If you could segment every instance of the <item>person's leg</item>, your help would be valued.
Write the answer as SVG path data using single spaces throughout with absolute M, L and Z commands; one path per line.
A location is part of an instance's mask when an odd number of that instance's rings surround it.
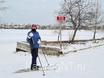
M 33 68 L 36 68 L 37 64 L 36 60 L 37 62 L 38 50 L 36 47 L 35 49 L 33 49 L 31 50 L 32 60 L 31 66 L 31 70 L 33 70 Z
M 31 71 L 35 65 L 36 67 L 36 60 L 35 53 L 35 49 L 31 49 L 31 54 L 32 58 L 31 67 Z
M 36 67 L 36 58 L 34 58 L 32 57 L 31 69 L 31 70 Z

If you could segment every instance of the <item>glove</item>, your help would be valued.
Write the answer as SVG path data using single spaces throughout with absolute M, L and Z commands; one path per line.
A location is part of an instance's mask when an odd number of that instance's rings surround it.
M 38 40 L 38 44 L 41 44 L 41 40 Z

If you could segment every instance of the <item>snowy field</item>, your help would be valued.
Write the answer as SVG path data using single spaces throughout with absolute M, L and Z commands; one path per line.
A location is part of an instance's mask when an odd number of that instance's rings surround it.
M 0 78 L 99 78 L 104 78 L 104 61 L 103 63 L 104 55 L 104 46 L 96 47 L 98 48 L 93 48 L 76 52 L 73 52 L 63 56 L 58 57 L 56 56 L 47 56 L 47 58 L 50 64 L 53 65 L 55 64 L 56 66 L 56 70 L 51 70 L 45 71 L 45 74 L 47 74 L 43 77 L 42 75 L 42 71 L 38 71 L 23 73 L 13 73 L 16 71 L 20 69 L 27 68 L 29 68 L 31 63 L 31 55 L 27 53 L 15 53 L 16 43 L 18 41 L 25 41 L 27 33 L 30 30 L 7 30 L 1 29 L 0 32 Z M 57 32 L 59 31 L 45 30 L 37 30 L 39 31 L 42 38 L 42 40 L 50 41 L 53 40 L 57 40 Z M 80 30 L 82 31 L 78 31 L 78 33 L 76 39 L 91 39 L 93 34 L 94 33 L 90 31 L 86 31 Z M 71 39 L 71 34 L 74 32 L 70 31 L 63 30 L 62 32 L 63 36 L 63 40 L 66 40 Z M 41 54 L 40 56 L 43 66 L 47 65 L 47 64 L 43 55 Z M 100 31 L 102 32 L 97 33 L 97 38 L 99 38 L 104 37 L 104 32 Z M 70 34 L 70 36 L 67 35 Z M 80 47 L 80 46 L 81 45 L 77 46 Z

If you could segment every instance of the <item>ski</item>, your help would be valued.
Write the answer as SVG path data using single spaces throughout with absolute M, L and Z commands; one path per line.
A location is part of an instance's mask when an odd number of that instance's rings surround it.
M 57 68 L 57 66 L 55 65 L 48 65 L 50 66 L 39 67 L 39 69 L 37 70 L 32 70 L 29 68 L 20 69 L 14 72 L 15 73 L 21 73 L 30 72 L 39 71 L 43 71 L 56 70 Z

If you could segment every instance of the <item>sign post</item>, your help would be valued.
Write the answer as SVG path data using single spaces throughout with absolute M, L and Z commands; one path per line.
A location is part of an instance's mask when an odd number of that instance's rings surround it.
M 60 45 L 60 49 L 62 49 L 62 34 L 61 29 L 62 31 L 62 25 L 65 20 L 65 16 L 57 16 L 57 20 L 60 26 L 58 38 Z

